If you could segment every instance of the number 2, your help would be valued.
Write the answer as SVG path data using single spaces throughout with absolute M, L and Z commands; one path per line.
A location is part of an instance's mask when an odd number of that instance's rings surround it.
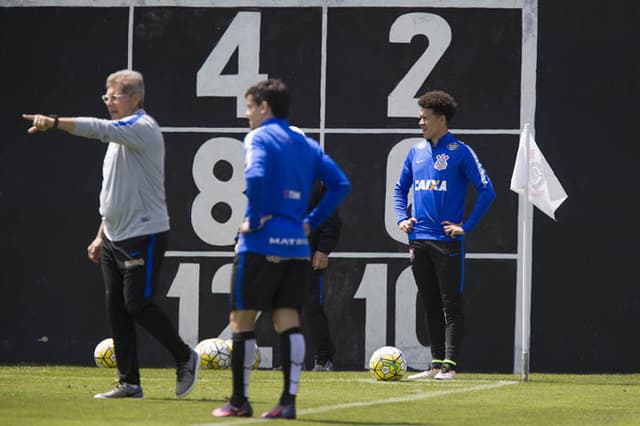
M 450 26 L 442 17 L 427 13 L 409 13 L 398 17 L 391 26 L 388 40 L 393 43 L 409 43 L 415 35 L 425 35 L 429 41 L 428 47 L 391 92 L 388 97 L 388 106 L 387 113 L 388 117 L 413 117 L 417 115 L 418 106 L 414 97 L 450 44 L 452 32 Z

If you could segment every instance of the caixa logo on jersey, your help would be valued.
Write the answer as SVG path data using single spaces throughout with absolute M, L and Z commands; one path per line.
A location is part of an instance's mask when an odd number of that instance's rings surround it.
M 419 179 L 415 181 L 414 191 L 447 191 L 447 180 L 431 179 Z

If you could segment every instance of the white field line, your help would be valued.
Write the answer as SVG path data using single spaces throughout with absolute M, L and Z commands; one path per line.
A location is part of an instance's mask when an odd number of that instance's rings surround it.
M 519 383 L 518 381 L 499 381 L 495 383 L 485 384 L 459 389 L 454 389 L 420 393 L 408 396 L 375 400 L 323 406 L 305 409 L 297 411 L 298 416 L 303 415 L 320 413 L 350 408 L 380 405 L 392 403 L 416 401 L 447 395 L 492 389 Z M 256 423 L 265 421 L 260 418 L 252 418 L 244 420 L 235 419 L 235 421 L 195 424 L 191 426 L 225 426 Z M 255 415 L 260 415 L 256 412 Z

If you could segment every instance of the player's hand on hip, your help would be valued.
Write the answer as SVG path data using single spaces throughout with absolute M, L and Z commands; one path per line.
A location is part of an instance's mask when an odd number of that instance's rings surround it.
M 257 228 L 253 229 L 250 228 L 249 220 L 247 217 L 240 226 L 238 232 L 241 233 L 245 234 L 251 232 L 256 231 L 262 228 L 266 222 L 272 218 L 272 215 L 267 215 L 260 218 L 260 224 Z
M 328 259 L 329 254 L 319 251 L 315 251 L 313 255 L 312 264 L 312 266 L 314 270 L 322 270 L 327 268 L 329 260 Z
M 92 242 L 88 247 L 87 249 L 88 257 L 91 261 L 95 263 L 99 263 L 103 242 L 102 238 L 95 238 Z
M 49 117 L 45 115 L 37 114 L 22 114 L 23 119 L 27 120 L 32 122 L 32 126 L 26 131 L 30 134 L 33 134 L 39 131 L 45 131 L 53 127 L 55 122 L 54 118 Z
M 399 227 L 403 232 L 407 233 L 411 232 L 415 223 L 417 223 L 417 219 L 412 217 L 413 218 L 406 219 L 399 223 Z
M 440 224 L 444 225 L 444 230 L 445 234 L 452 238 L 465 234 L 465 232 L 461 225 L 462 225 L 462 223 L 458 223 L 458 224 L 445 220 L 440 222 L 442 223 Z

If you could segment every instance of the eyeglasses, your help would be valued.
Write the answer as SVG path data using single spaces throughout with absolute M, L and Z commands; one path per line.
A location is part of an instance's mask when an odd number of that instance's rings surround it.
M 121 98 L 125 96 L 131 96 L 128 94 L 122 93 L 124 94 L 116 94 L 109 96 L 106 94 L 102 95 L 101 98 L 104 103 L 109 103 L 110 100 L 114 103 L 118 103 Z

